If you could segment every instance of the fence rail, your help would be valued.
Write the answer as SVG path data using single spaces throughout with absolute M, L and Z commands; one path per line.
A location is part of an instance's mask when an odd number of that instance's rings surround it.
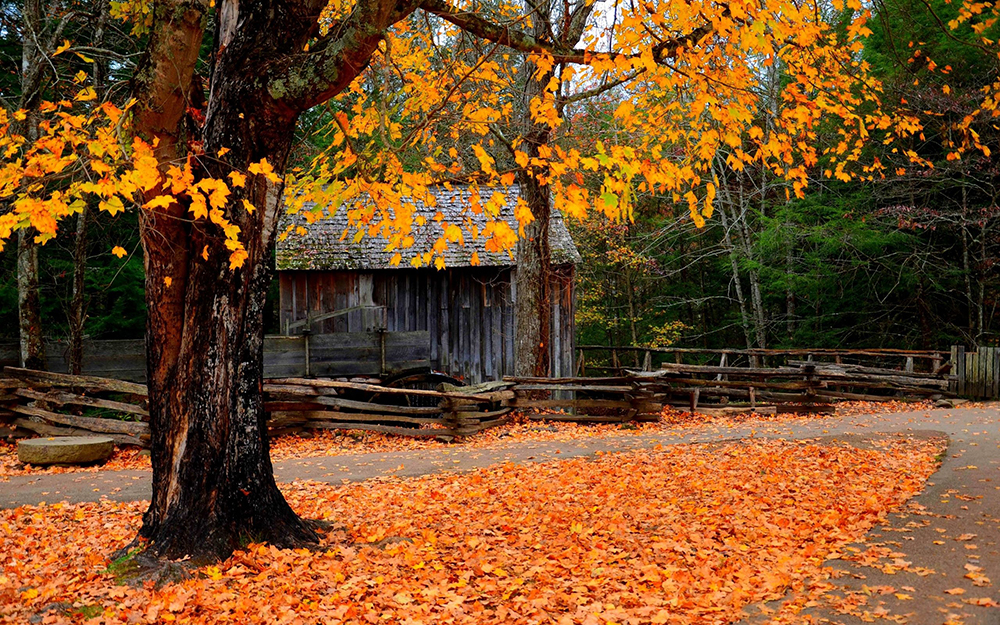
M 777 410 L 826 410 L 833 401 L 935 398 L 958 394 L 989 396 L 1000 391 L 1000 349 L 988 348 L 969 354 L 956 347 L 946 360 L 941 352 L 911 352 L 896 350 L 656 350 L 671 355 L 720 358 L 716 364 L 661 362 L 657 370 L 651 370 L 651 356 L 645 356 L 645 371 L 628 370 L 618 362 L 615 376 L 546 378 L 518 377 L 468 387 L 435 383 L 435 388 L 394 388 L 379 384 L 346 380 L 304 378 L 295 372 L 266 379 L 263 388 L 269 429 L 274 435 L 309 428 L 376 431 L 396 435 L 456 439 L 507 423 L 513 410 L 520 410 L 533 419 L 598 422 L 654 421 L 666 405 L 726 408 L 740 403 L 752 410 L 773 402 Z M 149 437 L 146 386 L 131 381 L 5 367 L 0 378 L 0 426 L 14 426 L 48 436 L 99 433 L 126 444 L 148 445 Z M 756 366 L 748 356 L 783 358 L 782 364 L 769 367 Z M 862 357 L 875 360 L 876 365 L 845 362 Z
M 435 437 L 448 440 L 473 434 L 507 422 L 514 394 L 509 383 L 501 382 L 444 390 L 393 388 L 375 384 L 319 379 L 284 378 L 267 380 L 263 387 L 269 430 L 276 435 L 306 428 L 364 430 L 418 437 Z M 6 367 L 0 381 L 0 422 L 47 436 L 99 434 L 112 437 L 117 443 L 148 446 L 149 436 L 146 386 L 124 381 Z
M 937 373 L 949 363 L 950 353 L 945 351 L 922 351 L 895 349 L 817 349 L 799 348 L 793 349 L 669 348 L 657 348 L 626 346 L 581 345 L 577 347 L 577 376 L 586 376 L 588 370 L 601 373 L 621 373 L 629 369 L 640 369 L 644 371 L 658 370 L 664 363 L 683 364 L 707 364 L 718 361 L 719 366 L 731 366 L 739 363 L 754 368 L 764 368 L 781 366 L 796 358 L 838 364 L 857 364 L 895 368 L 910 373 L 917 371 Z

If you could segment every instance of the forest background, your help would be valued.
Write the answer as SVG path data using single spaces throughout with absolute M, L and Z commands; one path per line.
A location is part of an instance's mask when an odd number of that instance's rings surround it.
M 594 212 L 584 221 L 569 221 L 584 260 L 578 269 L 578 344 L 729 347 L 881 347 L 939 349 L 955 343 L 971 346 L 996 343 L 998 216 L 996 160 L 975 151 L 949 157 L 946 138 L 928 133 L 914 149 L 936 167 L 903 167 L 887 179 L 834 181 L 814 171 L 801 199 L 790 193 L 792 183 L 757 168 L 735 172 L 724 167 L 725 152 L 721 153 L 715 215 L 700 229 L 692 220 L 687 204 L 654 192 L 635 193 L 633 221 L 611 221 Z M 958 121 L 973 112 L 981 89 L 997 79 L 997 59 L 969 42 L 968 33 L 941 28 L 957 15 L 958 7 L 943 0 L 895 0 L 877 4 L 863 55 L 888 90 L 930 119 Z M 143 272 L 136 212 L 113 215 L 90 210 L 86 230 L 84 335 L 93 339 L 142 338 L 145 327 Z M 68 336 L 74 300 L 74 270 L 80 258 L 76 229 L 68 222 L 54 239 L 39 249 L 40 311 L 48 339 Z M 622 133 L 614 88 L 572 106 L 554 143 L 587 152 L 599 141 Z M 0 98 L 13 110 L 21 96 L 22 2 L 0 2 Z M 18 340 L 17 245 L 0 252 L 0 340 Z M 125 23 L 108 20 L 103 49 L 107 51 L 109 73 L 131 74 L 143 44 Z M 303 121 L 293 157 L 304 161 L 324 146 L 322 111 Z M 271 288 L 267 331 L 277 333 L 277 289 Z M 838 138 L 833 127 L 816 139 L 834 146 Z M 987 126 L 982 143 L 995 143 L 997 126 Z M 775 69 L 769 79 L 776 92 L 784 77 Z M 61 35 L 79 42 L 91 34 L 66 32 Z M 123 258 L 111 253 L 116 245 L 128 252 Z M 117 84 L 113 75 L 105 81 L 110 91 Z

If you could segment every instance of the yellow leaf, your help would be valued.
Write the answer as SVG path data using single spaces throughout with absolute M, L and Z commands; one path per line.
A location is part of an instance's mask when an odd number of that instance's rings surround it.
M 164 284 L 169 288 L 172 284 L 172 277 L 168 276 L 164 278 Z
M 245 187 L 246 176 L 239 171 L 233 170 L 228 175 L 231 180 L 234 187 Z
M 127 255 L 127 251 L 123 247 L 119 246 L 115 246 L 112 250 L 112 254 L 113 254 L 119 258 L 121 258 Z
M 205 245 L 203 249 L 202 254 L 203 259 L 207 261 L 209 256 L 209 246 Z
M 281 183 L 281 177 L 276 174 L 266 158 L 257 163 L 251 164 L 248 169 L 250 174 L 258 175 L 262 175 L 270 181 L 274 183 Z
M 454 242 L 463 243 L 464 239 L 461 228 L 453 224 L 447 224 L 444 229 L 444 236 L 447 241 Z
M 248 256 L 246 250 L 241 247 L 240 248 L 232 252 L 230 256 L 230 269 L 241 268 Z M 221 578 L 221 573 L 219 578 L 212 578 L 217 579 Z
M 124 212 L 124 205 L 122 201 L 117 195 L 99 203 L 99 210 L 105 211 L 113 216 L 120 212 Z
M 255 210 L 255 206 L 248 200 L 243 198 L 242 202 L 244 206 L 244 207 L 249 213 L 253 213 Z
M 143 208 L 150 209 L 161 208 L 165 208 L 176 202 L 176 199 L 171 195 L 159 195 L 154 198 L 143 205 Z
M 96 99 L 97 97 L 96 91 L 91 87 L 86 87 L 86 88 L 77 93 L 74 99 L 77 101 L 90 101 Z
M 70 49 L 71 45 L 70 40 L 64 40 L 63 44 L 57 47 L 55 51 L 53 52 L 52 56 L 57 56 Z

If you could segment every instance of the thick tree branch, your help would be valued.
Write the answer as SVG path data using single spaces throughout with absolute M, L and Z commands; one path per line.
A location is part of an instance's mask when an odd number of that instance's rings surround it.
M 475 13 L 462 10 L 451 5 L 445 0 L 421 0 L 419 7 L 477 36 L 523 52 L 550 55 L 558 63 L 587 64 L 598 58 L 621 55 L 607 54 L 565 46 L 551 44 L 522 31 L 492 22 Z M 659 42 L 653 48 L 654 59 L 658 64 L 676 57 L 679 49 L 692 47 L 713 31 L 713 26 L 709 22 L 686 34 Z M 629 59 L 640 55 L 624 55 Z
M 372 56 L 391 25 L 403 19 L 416 10 L 418 0 L 372 0 L 358 3 L 340 23 L 336 24 L 307 51 L 286 57 L 273 64 L 267 73 L 266 88 L 270 96 L 296 111 L 304 111 L 327 100 L 340 92 L 367 67 Z

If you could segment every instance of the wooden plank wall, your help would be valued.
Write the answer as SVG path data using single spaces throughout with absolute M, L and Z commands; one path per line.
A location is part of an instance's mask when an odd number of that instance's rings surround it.
M 329 377 L 364 375 L 379 376 L 381 365 L 381 337 L 376 333 L 342 333 L 326 335 L 314 335 L 310 337 L 310 372 L 312 376 Z M 84 343 L 84 374 L 136 382 L 146 382 L 144 340 L 89 340 Z M 264 344 L 264 378 L 300 377 L 306 375 L 305 358 L 305 338 L 301 336 L 266 336 Z M 423 332 L 385 333 L 385 346 L 387 371 L 395 371 L 430 366 L 429 333 Z M 67 343 L 59 341 L 49 341 L 47 345 L 48 372 L 68 373 Z M 17 344 L 1 344 L 0 349 L 0 366 L 18 367 Z
M 88 340 L 84 342 L 84 358 L 83 365 L 85 374 L 108 378 L 135 381 L 145 381 L 145 342 L 141 338 L 132 340 Z M 46 358 L 49 371 L 64 373 L 69 371 L 69 345 L 67 341 L 46 341 Z M 17 343 L 5 343 L 0 348 L 0 366 L 19 366 L 19 352 Z
M 1000 398 L 1000 347 L 981 347 L 974 351 L 966 351 L 963 346 L 952 346 L 952 356 L 953 374 L 956 379 L 952 390 L 958 395 L 975 399 L 995 399 Z
M 280 320 L 282 329 L 289 323 L 336 310 L 365 305 L 384 307 L 384 315 L 358 311 L 316 324 L 313 333 L 332 333 L 370 331 L 382 320 L 388 332 L 429 332 L 430 366 L 472 384 L 499 379 L 514 372 L 514 335 L 515 331 L 513 273 L 511 268 L 472 268 L 444 269 L 406 269 L 364 272 L 285 271 L 279 273 L 281 299 Z M 553 284 L 552 343 L 552 375 L 570 375 L 574 364 L 575 340 L 573 267 L 559 267 Z

